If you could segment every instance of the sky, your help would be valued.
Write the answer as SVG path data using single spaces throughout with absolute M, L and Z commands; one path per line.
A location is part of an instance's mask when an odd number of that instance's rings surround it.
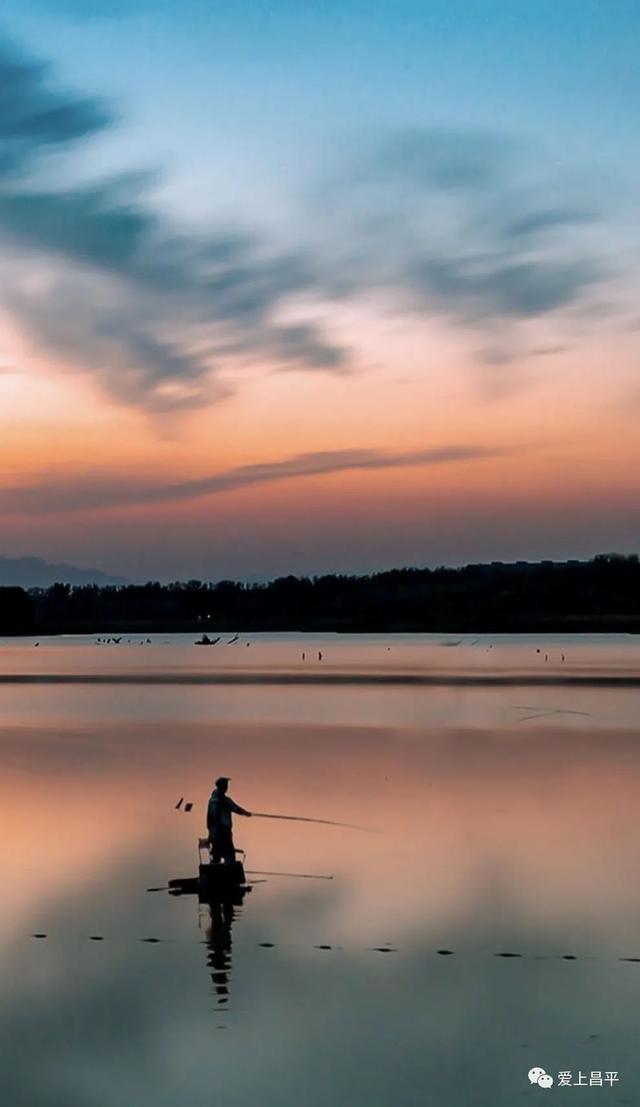
M 236 578 L 256 581 L 287 573 L 368 572 L 399 565 L 457 565 L 475 561 L 579 557 L 639 550 L 640 145 L 639 9 L 635 0 L 538 0 L 529 6 L 506 0 L 273 1 L 246 0 L 4 0 L 0 21 L 0 554 L 69 562 L 136 579 Z

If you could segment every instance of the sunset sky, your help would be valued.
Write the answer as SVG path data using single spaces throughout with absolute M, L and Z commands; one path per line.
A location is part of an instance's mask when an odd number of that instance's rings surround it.
M 395 565 L 574 557 L 640 548 L 640 281 L 639 6 L 636 0 L 385 0 L 230 0 L 4 0 L 0 41 L 0 556 L 41 556 L 139 579 L 199 577 L 261 579 L 284 573 L 366 572 Z

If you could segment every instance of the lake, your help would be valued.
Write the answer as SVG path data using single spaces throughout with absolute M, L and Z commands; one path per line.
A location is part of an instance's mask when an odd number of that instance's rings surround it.
M 629 635 L 527 636 L 240 634 L 228 633 L 213 647 L 195 647 L 195 635 L 123 636 L 118 645 L 99 636 L 0 641 L 0 746 L 3 873 L 0 1102 L 15 1107 L 180 1107 L 195 1104 L 326 1107 L 508 1107 L 549 1095 L 611 1104 L 640 1102 L 635 1020 L 640 998 L 640 886 L 638 872 L 640 638 Z M 233 799 L 251 810 L 346 822 L 365 829 L 235 817 L 235 843 L 245 849 L 253 887 L 235 910 L 214 908 L 166 892 L 169 878 L 195 876 L 208 796 L 219 774 L 229 774 Z M 528 1072 L 539 1067 L 553 1078 L 553 1088 L 530 1082 Z

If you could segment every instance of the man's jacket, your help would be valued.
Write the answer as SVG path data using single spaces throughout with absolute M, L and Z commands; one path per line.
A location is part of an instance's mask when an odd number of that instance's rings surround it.
M 212 793 L 208 803 L 207 816 L 207 828 L 210 832 L 214 832 L 218 830 L 231 830 L 232 826 L 232 813 L 234 812 L 239 814 L 243 813 L 243 809 L 238 805 L 227 795 L 222 793 L 216 788 Z

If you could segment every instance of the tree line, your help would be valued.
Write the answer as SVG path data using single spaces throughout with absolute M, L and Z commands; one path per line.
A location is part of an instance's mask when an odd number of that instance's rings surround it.
M 232 580 L 134 584 L 109 586 L 56 584 L 47 588 L 0 587 L 0 635 L 75 633 L 209 631 L 284 631 L 419 632 L 629 631 L 640 632 L 640 564 L 637 555 L 601 554 L 589 561 L 492 563 L 453 568 L 399 568 L 367 575 L 284 576 L 265 583 L 245 583 Z

